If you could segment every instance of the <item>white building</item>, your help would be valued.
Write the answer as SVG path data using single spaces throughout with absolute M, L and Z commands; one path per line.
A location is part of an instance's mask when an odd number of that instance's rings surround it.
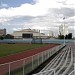
M 15 31 L 11 34 L 15 37 L 13 38 L 47 38 L 47 35 L 46 37 L 44 33 L 40 33 L 40 31 L 39 30 L 31 29 L 24 29 L 19 31 Z
M 68 25 L 60 25 L 59 27 L 59 31 L 60 35 L 67 35 L 68 33 Z
M 53 32 L 51 31 L 49 31 L 48 35 L 49 37 L 53 37 Z

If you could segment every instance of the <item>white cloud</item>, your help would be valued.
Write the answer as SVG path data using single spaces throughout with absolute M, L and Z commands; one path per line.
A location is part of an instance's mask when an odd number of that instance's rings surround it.
M 1 2 L 0 3 L 0 8 L 8 8 L 9 6 L 8 5 Z
M 6 23 L 12 19 L 10 18 L 6 18 L 2 17 L 4 18 L 0 18 L 0 22 L 1 24 Z
M 14 31 L 18 31 L 22 30 L 22 28 L 13 28 Z
M 73 15 L 71 16 L 68 15 L 71 15 L 71 13 L 67 13 L 69 12 L 73 12 L 74 11 L 69 11 L 66 13 L 66 10 L 68 10 L 70 9 L 65 9 L 65 10 L 63 9 L 61 10 L 63 11 L 59 10 L 62 8 L 69 8 L 72 9 L 70 8 L 74 9 L 74 4 L 73 0 L 33 0 L 37 2 L 33 5 L 31 4 L 23 4 L 19 7 L 14 7 L 13 9 L 13 7 L 6 9 L 7 8 L 0 9 L 0 23 L 3 22 L 1 23 L 6 22 L 10 22 L 13 18 L 13 21 L 16 16 L 16 19 L 21 17 L 24 16 L 28 16 L 35 17 L 29 22 L 25 22 L 19 23 L 23 26 L 20 28 L 13 27 L 13 30 L 17 30 L 18 28 L 18 30 L 24 28 L 22 27 L 26 28 L 30 28 L 35 29 L 33 28 L 43 30 L 48 30 L 50 29 L 56 32 L 58 32 L 58 28 L 61 23 L 63 23 L 63 22 L 62 18 L 67 15 L 68 16 L 70 16 L 66 19 L 67 22 L 75 20 L 74 19 Z M 14 26 L 17 25 L 16 21 Z M 10 25 L 13 25 L 11 22 Z M 54 11 L 52 10 L 57 9 Z M 6 6 L 5 4 L 4 6 Z M 5 18 L 2 18 L 3 17 Z
M 74 2 L 74 0 L 67 0 L 66 4 L 70 5 L 74 5 L 75 0 Z
M 11 20 L 10 17 L 14 18 L 14 17 L 17 17 L 17 16 L 34 16 L 35 18 L 36 16 L 44 16 L 47 15 L 48 13 L 50 13 L 49 9 L 51 8 L 52 9 L 52 8 L 61 8 L 61 7 L 64 7 L 64 5 L 63 4 L 59 3 L 61 1 L 61 2 L 66 0 L 35 0 L 36 1 L 36 4 L 32 5 L 32 4 L 23 4 L 20 7 L 15 7 L 14 9 L 13 7 L 7 9 L 6 8 L 0 9 L 0 19 L 1 17 L 5 17 L 7 19 L 6 17 L 9 17 L 9 20 Z M 70 5 L 71 6 L 73 4 L 73 0 L 68 0 L 66 2 L 67 5 L 65 5 L 65 6 Z M 4 21 L 4 18 L 3 18 L 0 20 L 0 23 L 1 21 L 3 22 Z M 2 6 L 8 6 L 5 4 L 2 3 Z M 52 15 L 52 12 L 51 15 Z M 58 2 L 59 1 L 59 2 Z M 71 5 L 70 4 L 71 4 Z M 3 19 L 3 20 L 2 20 Z M 7 21 L 8 21 L 8 20 Z
M 51 8 L 60 8 L 64 6 L 63 4 L 57 2 L 60 1 L 60 0 L 36 0 L 36 4 L 32 5 L 33 4 L 23 4 L 19 7 L 13 8 L 13 7 L 6 9 L 5 8 L 1 9 L 0 10 L 0 16 L 5 16 L 9 17 L 18 16 L 42 16 L 47 14 L 48 13 L 48 9 Z M 8 6 L 5 4 L 3 4 L 3 6 Z M 70 0 L 69 1 L 69 2 L 66 3 L 69 4 L 70 3 Z M 62 1 L 64 0 L 61 0 Z M 72 2 L 73 1 L 71 1 L 71 2 Z
M 34 4 L 36 5 L 27 4 L 23 4 L 19 7 L 14 8 L 12 7 L 8 9 L 3 8 L 3 9 L 0 10 L 0 14 L 1 18 L 3 16 L 9 17 L 18 16 L 41 16 L 46 14 L 47 12 L 47 8 L 42 8 L 44 7 L 40 6 L 42 4 L 39 3 Z M 5 12 L 6 12 L 6 13 L 5 14 Z

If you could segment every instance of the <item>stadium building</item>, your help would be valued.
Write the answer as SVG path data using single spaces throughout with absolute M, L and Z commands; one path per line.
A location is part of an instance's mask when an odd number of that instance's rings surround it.
M 15 31 L 11 34 L 13 35 L 15 39 L 19 39 L 28 38 L 47 38 L 47 37 L 44 33 L 40 33 L 40 30 L 30 29 L 24 29 L 19 31 Z

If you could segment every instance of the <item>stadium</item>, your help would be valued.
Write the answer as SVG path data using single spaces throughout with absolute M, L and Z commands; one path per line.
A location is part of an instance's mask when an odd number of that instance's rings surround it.
M 0 75 L 75 75 L 75 31 L 75 8 L 74 6 L 75 4 L 74 0 L 0 0 Z
M 36 43 L 35 44 L 25 43 L 25 41 L 22 43 L 21 40 L 17 43 L 13 44 L 10 44 L 0 41 L 1 42 L 0 46 L 0 50 L 2 46 L 2 50 L 4 49 L 3 46 L 8 49 L 9 49 L 13 48 L 14 46 L 13 50 L 11 50 L 10 54 L 2 55 L 0 58 L 0 74 L 3 75 L 74 75 L 74 54 L 75 56 L 74 52 L 75 54 L 74 48 L 74 44 L 73 42 L 69 40 L 67 44 L 67 40 L 66 42 L 65 40 L 66 44 L 63 44 L 60 39 L 60 44 L 58 40 L 56 42 L 56 39 L 54 43 L 53 41 L 55 40 L 49 42 L 49 40 L 47 43 L 47 38 L 44 42 L 42 39 L 42 44 L 38 43 L 35 39 Z M 24 48 L 26 45 L 26 48 L 28 47 L 28 50 L 26 49 L 27 51 L 24 50 L 23 52 L 22 50 L 18 52 L 11 52 L 15 50 L 14 49 L 16 47 L 18 46 L 18 51 L 21 48 L 25 49 Z M 33 46 L 31 45 L 34 45 L 34 47 L 30 49 L 29 48 L 29 47 Z M 10 48 L 8 48 L 10 47 L 8 46 L 12 47 Z M 8 51 L 7 49 L 8 53 L 10 50 Z M 2 54 L 1 52 L 0 56 Z M 22 47 L 20 46 L 22 45 Z M 40 46 L 37 46 L 38 45 Z M 17 48 L 16 49 L 17 51 Z
M 19 31 L 15 31 L 11 34 L 13 35 L 15 39 L 19 39 L 30 38 L 46 38 L 49 37 L 44 34 L 45 33 L 40 33 L 40 30 L 32 29 L 24 29 Z

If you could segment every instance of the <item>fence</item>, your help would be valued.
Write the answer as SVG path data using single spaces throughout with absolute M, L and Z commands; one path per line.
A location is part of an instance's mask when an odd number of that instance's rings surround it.
M 40 39 L 8 39 L 0 40 L 0 43 L 55 43 L 53 44 L 57 43 L 55 44 L 59 43 L 57 44 L 63 44 L 64 42 L 63 38 L 62 40 L 58 39 L 42 39 L 38 38 Z M 71 43 L 75 43 L 75 41 L 73 40 L 65 40 L 65 42 L 66 44 Z
M 57 46 L 48 50 L 44 51 L 29 57 L 15 61 L 3 64 L 0 64 L 0 75 L 25 75 L 33 70 L 46 60 L 59 50 L 65 45 L 60 45 L 58 46 Z

